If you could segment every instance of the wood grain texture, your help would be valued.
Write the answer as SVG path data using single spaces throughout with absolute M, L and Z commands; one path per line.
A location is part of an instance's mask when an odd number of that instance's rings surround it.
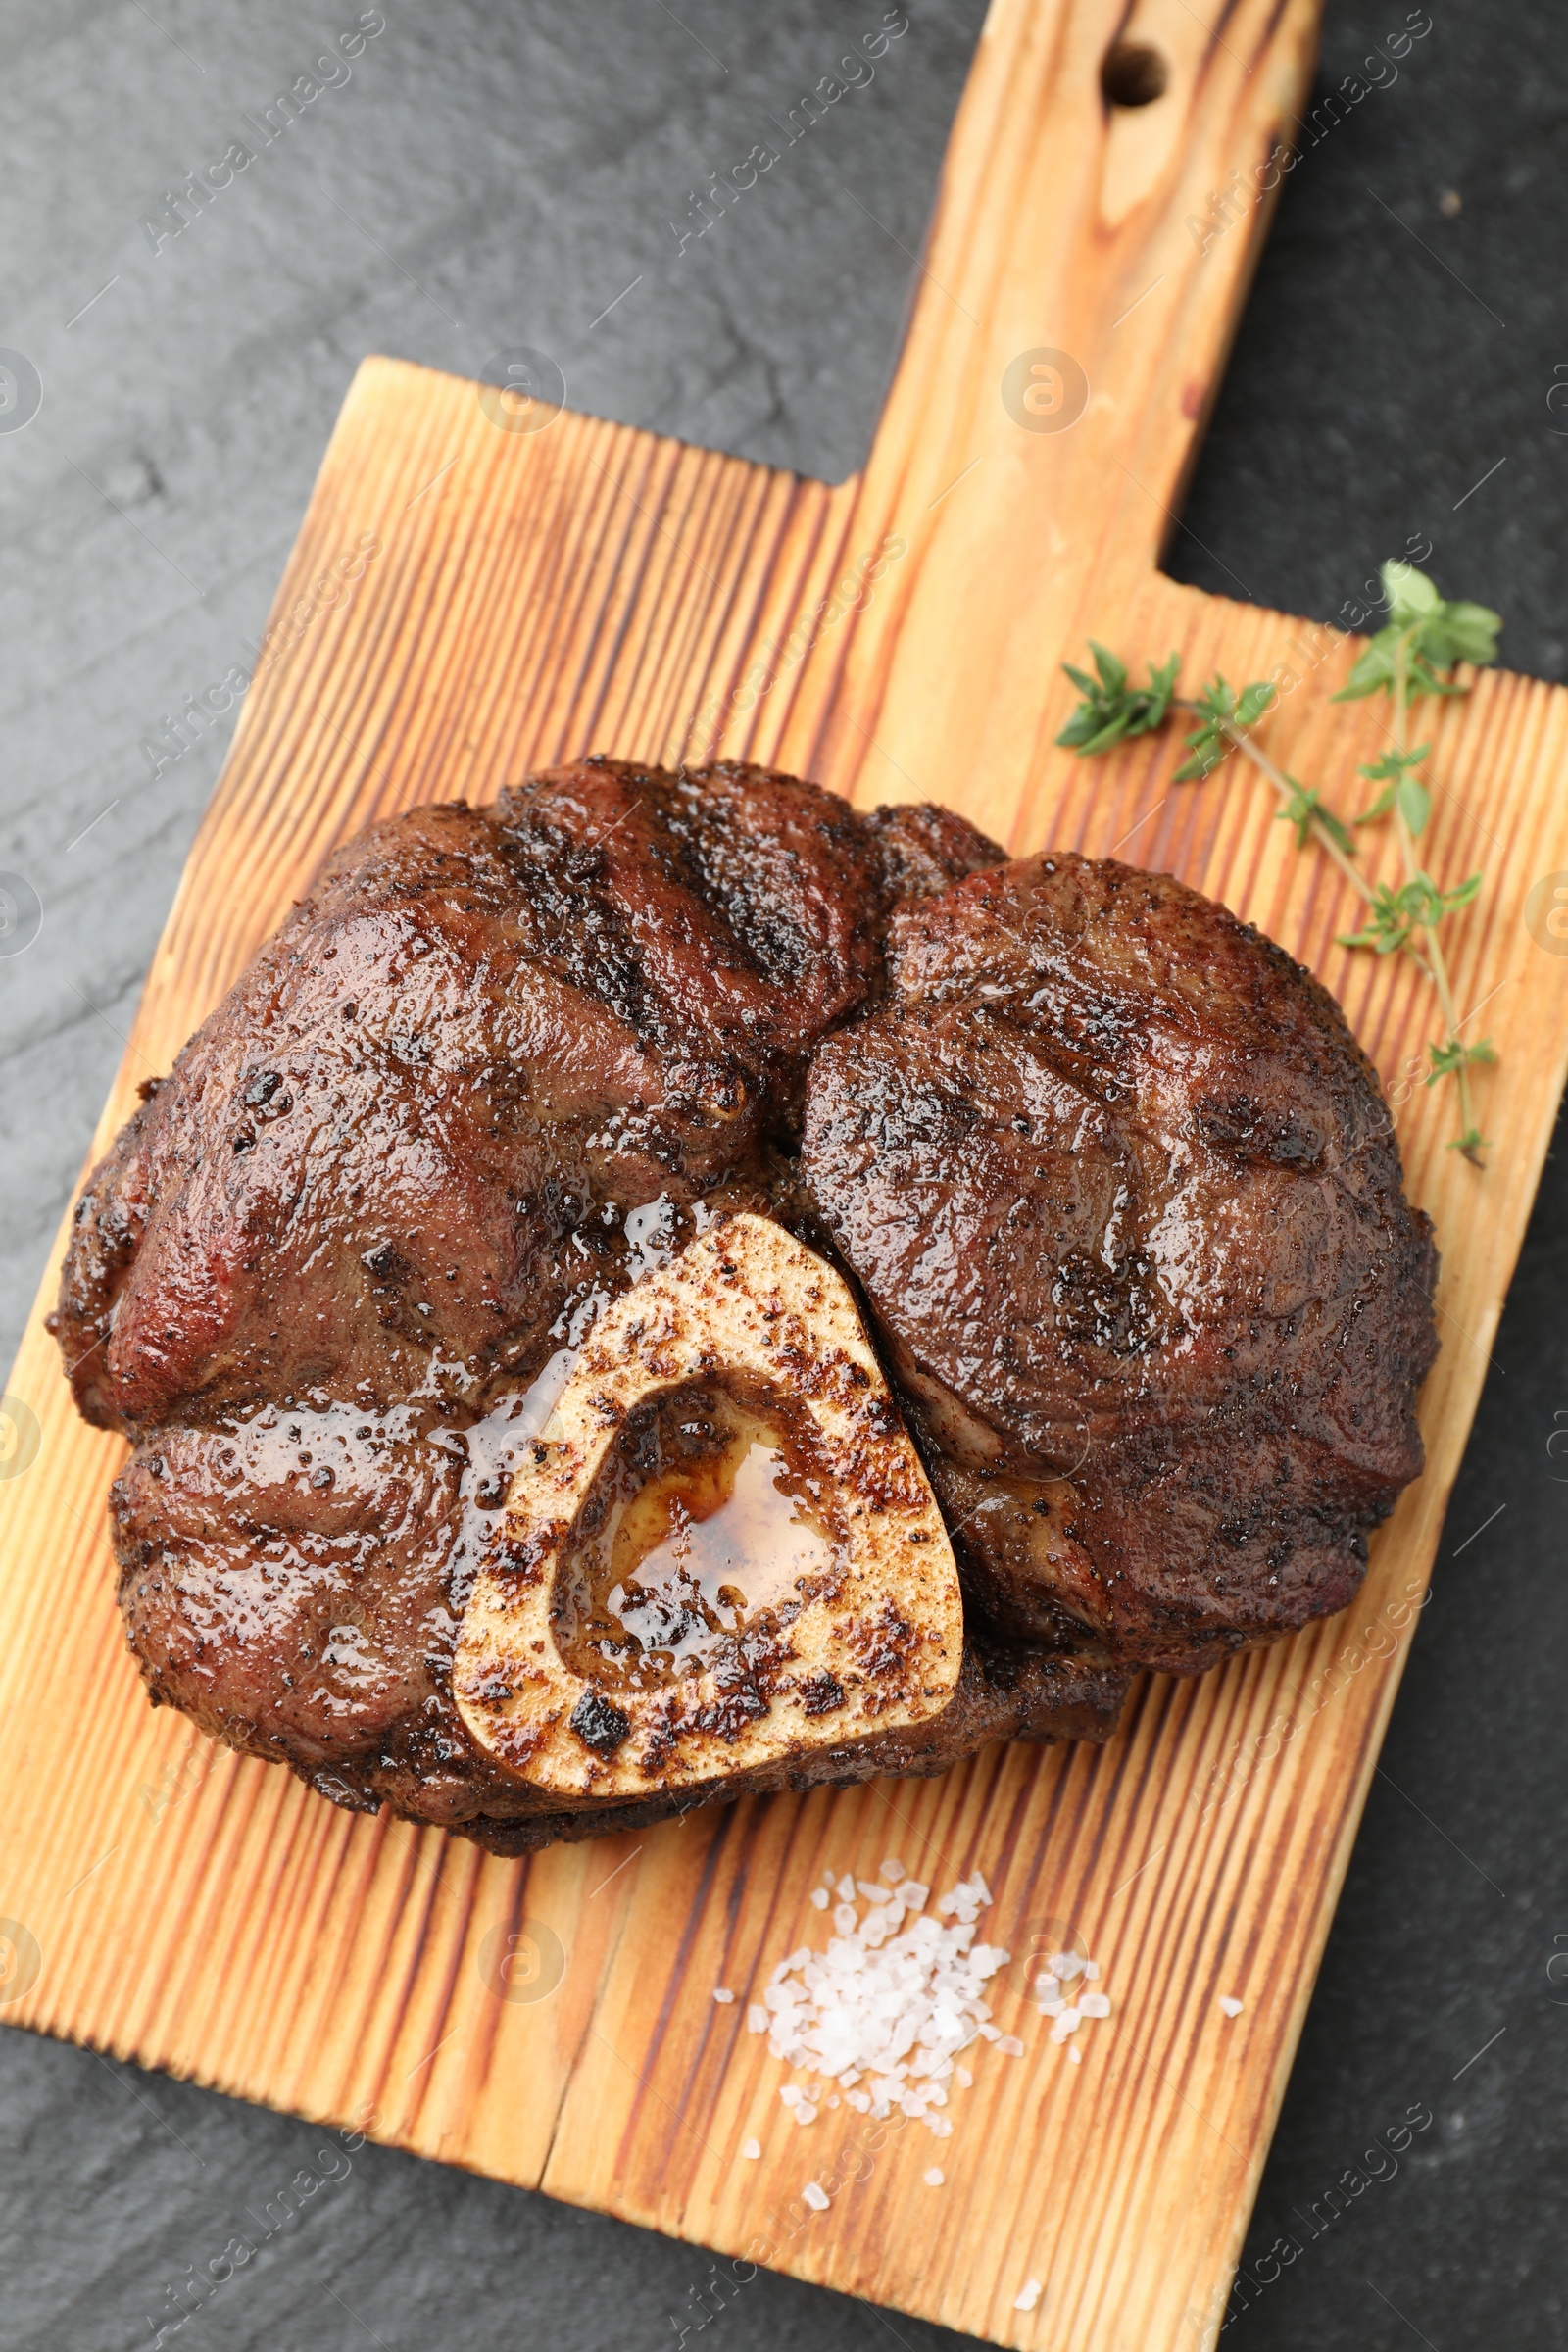
M 666 760 L 714 747 L 795 767 L 858 800 L 942 799 L 1020 850 L 1049 841 L 1174 871 L 1263 926 L 1328 981 L 1396 1093 L 1411 1189 L 1439 1223 L 1444 1352 L 1423 1399 L 1430 1467 L 1378 1541 L 1363 1597 L 1346 1616 L 1195 1683 L 1147 1682 L 1107 1748 L 993 1749 L 943 1780 L 747 1802 L 667 1828 L 506 1864 L 436 1832 L 338 1813 L 282 1773 L 211 1747 L 182 1718 L 148 1711 L 114 1610 L 103 1494 L 122 1447 L 77 1423 L 36 1313 L 9 1385 L 41 1433 L 31 1467 L 0 1484 L 0 1757 L 12 1796 L 0 1836 L 0 1911 L 21 1928 L 4 2016 L 315 2118 L 370 2123 L 377 2136 L 1010 2343 L 1125 2352 L 1212 2340 L 1565 1076 L 1567 959 L 1541 953 L 1522 918 L 1530 885 L 1568 864 L 1568 695 L 1499 672 L 1437 715 L 1434 871 L 1488 870 L 1484 901 L 1453 927 L 1454 987 L 1502 1054 L 1480 1094 L 1494 1165 L 1481 1176 L 1444 1149 L 1450 1105 L 1410 1081 L 1433 1025 L 1414 974 L 1334 945 L 1353 907 L 1328 865 L 1296 853 L 1261 782 L 1229 767 L 1204 788 L 1171 787 L 1172 747 L 1155 739 L 1091 768 L 1051 748 L 1071 698 L 1055 664 L 1090 633 L 1198 672 L 1293 678 L 1266 739 L 1285 765 L 1342 787 L 1382 740 L 1379 708 L 1329 709 L 1355 648 L 1287 617 L 1178 588 L 1154 569 L 1262 233 L 1256 209 L 1202 254 L 1184 224 L 1235 169 L 1252 172 L 1306 86 L 1317 0 L 1235 0 L 1216 38 L 1175 0 L 997 0 L 956 125 L 906 349 L 865 474 L 833 489 L 566 414 L 538 434 L 499 429 L 470 383 L 372 361 L 352 387 L 274 608 L 274 638 L 182 883 L 95 1146 L 99 1150 L 336 844 L 371 817 L 431 798 L 488 799 L 531 765 L 589 750 Z M 1037 1922 L 1072 1920 L 1103 1964 L 1116 2010 L 1072 2067 L 1030 2016 L 1025 2059 L 982 2058 L 945 2143 L 833 2115 L 801 2132 L 777 2103 L 780 2071 L 744 2028 L 746 1987 L 821 1924 L 805 1898 L 824 1864 L 869 1876 L 890 1849 L 940 1885 L 978 1862 L 998 1894 L 985 1933 L 1021 1949 Z M 1092 390 L 1070 431 L 1022 430 L 998 391 L 1009 361 L 1040 346 L 1074 354 Z M 1118 34 L 1161 49 L 1172 82 L 1155 106 L 1106 117 L 1100 61 Z M 312 585 L 368 534 L 375 550 L 328 611 Z M 496 1961 L 510 1936 L 544 1954 L 544 1976 L 507 1987 Z M 811 2214 L 799 2189 L 836 2173 L 831 2210 Z M 1012 2309 L 1029 2275 L 1046 2282 L 1032 2314 Z

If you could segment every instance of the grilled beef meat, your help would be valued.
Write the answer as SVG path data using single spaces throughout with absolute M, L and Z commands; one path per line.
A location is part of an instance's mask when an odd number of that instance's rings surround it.
M 181 1054 L 173 1075 L 128 1124 L 84 1193 L 61 1295 L 58 1330 L 83 1414 L 131 1435 L 317 1392 L 384 1408 L 416 1396 L 469 1400 L 490 1375 L 532 1371 L 551 1351 L 551 1330 L 616 1279 L 627 1249 L 624 1214 L 662 1199 L 672 1210 L 764 1199 L 777 1147 L 792 1143 L 808 1050 L 881 986 L 880 934 L 894 895 L 938 885 L 1001 855 L 959 820 L 931 809 L 858 817 L 834 795 L 764 771 L 725 766 L 680 777 L 589 760 L 537 779 L 491 809 L 419 808 L 350 843 Z
M 338 1802 L 458 1828 L 501 1853 L 628 1826 L 695 1799 L 564 1806 L 491 1764 L 469 1740 L 450 1694 L 451 1659 L 466 1597 L 511 1480 L 599 1310 L 720 1213 L 751 1206 L 792 1221 L 857 1277 L 961 1556 L 970 1627 L 957 1698 L 934 1723 L 706 1787 L 695 1798 L 944 1767 L 996 1738 L 1103 1738 L 1137 1662 L 1192 1669 L 1348 1599 L 1371 1527 L 1421 1464 L 1410 1400 L 1432 1353 L 1430 1232 L 1406 1204 L 1377 1088 L 1330 1000 L 1280 953 L 1177 884 L 1063 857 L 1013 863 L 959 819 L 930 808 L 858 813 L 812 785 L 730 764 L 676 775 L 592 759 L 533 779 L 491 809 L 421 808 L 348 844 L 132 1117 L 82 1195 L 54 1322 L 81 1411 L 136 1447 L 113 1494 L 122 1611 L 151 1693 L 240 1747 L 286 1763 Z
M 82 1196 L 54 1323 L 82 1413 L 137 1443 L 113 1497 L 126 1627 L 155 1699 L 179 1705 L 217 1736 L 288 1762 L 338 1800 L 466 1827 L 509 1850 L 562 1834 L 557 1801 L 502 1778 L 471 1745 L 448 1694 L 450 1655 L 481 1545 L 571 1349 L 600 1306 L 722 1209 L 768 1204 L 794 1147 L 809 1049 L 881 991 L 884 927 L 892 906 L 1001 858 L 972 828 L 937 808 L 853 813 L 839 798 L 785 777 L 731 765 L 676 776 L 593 759 L 535 779 L 492 809 L 425 808 L 366 833 L 340 853 L 122 1132 Z M 875 1765 L 860 1751 L 815 1762 L 810 1778 L 938 1768 L 990 1737 L 1110 1726 L 1122 1688 L 1096 1660 L 993 1661 L 967 1673 L 963 1706 L 915 1763 Z
M 1330 996 L 1277 948 L 1176 881 L 1068 855 L 1043 855 L 977 875 L 893 916 L 887 1004 L 817 1049 L 809 1080 L 801 1178 L 867 1296 L 958 1547 L 976 1611 L 1025 1639 L 1092 1633 L 1109 1661 L 1189 1673 L 1347 1604 L 1362 1577 L 1366 1537 L 1423 1464 L 1414 1395 L 1437 1350 L 1431 1303 L 1437 1266 L 1429 1220 L 1403 1200 L 1396 1148 L 1375 1077 Z

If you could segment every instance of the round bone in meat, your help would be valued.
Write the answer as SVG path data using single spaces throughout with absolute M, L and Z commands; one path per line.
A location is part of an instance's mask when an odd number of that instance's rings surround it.
M 503 1528 L 465 1609 L 452 1688 L 468 1733 L 504 1771 L 564 1795 L 629 1796 L 721 1781 L 754 1766 L 927 1722 L 950 1704 L 962 1661 L 962 1610 L 955 1558 L 938 1507 L 843 1278 L 777 1224 L 744 1212 L 701 1234 L 672 1265 L 636 1284 L 601 1318 L 511 1491 Z

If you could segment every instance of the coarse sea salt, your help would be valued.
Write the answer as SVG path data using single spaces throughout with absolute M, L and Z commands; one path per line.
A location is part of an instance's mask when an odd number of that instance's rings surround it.
M 1227 2018 L 1233 2019 L 1243 2012 L 1244 2003 L 1233 1996 L 1219 1996 L 1219 2005 Z
M 1031 2312 L 1037 2305 L 1042 2289 L 1040 2280 L 1030 2277 L 1015 2297 L 1013 2303 L 1013 2310 L 1020 2312 Z
M 803 1946 L 772 1968 L 760 2001 L 748 2006 L 749 2030 L 767 2034 L 770 2052 L 806 2078 L 780 2087 L 780 2099 L 803 2128 L 838 2105 L 879 2121 L 897 2115 L 921 2123 L 939 2139 L 951 2135 L 950 2090 L 973 2086 L 973 2073 L 955 2058 L 989 2040 L 1005 2056 L 1024 2056 L 1024 2041 L 996 2024 L 988 1994 L 1011 1954 L 977 1939 L 976 1918 L 994 1899 L 979 1871 L 942 1895 L 928 1914 L 929 1886 L 904 1878 L 902 1863 L 890 1856 L 879 1868 L 879 1884 L 824 1871 L 819 1909 L 834 1897 L 830 1940 L 821 1952 Z M 1085 2020 L 1109 2015 L 1109 1997 L 1084 1989 L 1070 2002 L 1065 1986 L 1099 1980 L 1100 1969 L 1080 1953 L 1054 1953 L 1032 1983 L 1036 2012 L 1052 2021 L 1051 2042 L 1061 2046 Z

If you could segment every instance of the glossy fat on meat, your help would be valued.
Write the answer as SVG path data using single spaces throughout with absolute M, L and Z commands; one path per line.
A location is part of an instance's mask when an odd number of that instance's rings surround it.
M 289 1763 L 338 1801 L 466 1826 L 492 1841 L 551 1801 L 494 1771 L 469 1741 L 450 1697 L 451 1652 L 464 1602 L 517 1448 L 547 1407 L 552 1379 L 603 1305 L 715 1215 L 788 1197 L 808 1057 L 820 1037 L 881 996 L 889 913 L 1002 856 L 961 820 L 934 808 L 856 813 L 832 794 L 760 768 L 727 765 L 678 774 L 592 759 L 533 778 L 491 808 L 426 807 L 372 828 L 341 850 L 122 1131 L 81 1196 L 53 1323 L 81 1411 L 137 1446 L 113 1494 L 122 1610 L 151 1693 L 235 1744 Z M 1058 1661 L 1052 1684 L 991 1676 L 961 1725 L 1110 1724 L 1120 1686 Z
M 1065 857 L 1013 863 L 959 819 L 930 807 L 858 813 L 813 786 L 746 766 L 675 774 L 594 759 L 531 779 L 491 809 L 418 808 L 347 844 L 128 1123 L 82 1195 L 54 1324 L 82 1412 L 134 1441 L 114 1496 L 122 1609 L 150 1691 L 236 1745 L 287 1763 L 337 1802 L 447 1824 L 505 1853 L 759 1788 L 940 1770 L 993 1738 L 1104 1737 L 1135 1663 L 1191 1670 L 1350 1598 L 1370 1529 L 1421 1464 L 1412 1398 L 1433 1352 L 1431 1231 L 1404 1202 L 1387 1111 L 1336 1006 L 1276 949 L 1177 884 Z M 492 1765 L 471 1743 L 450 1696 L 453 1642 L 511 1473 L 598 1312 L 715 1216 L 746 1207 L 791 1221 L 856 1275 L 963 1563 L 970 1629 L 957 1699 L 932 1726 L 633 1805 L 568 1807 Z
M 808 1081 L 802 1181 L 871 1304 L 950 1517 L 963 1517 L 972 1592 L 993 1622 L 1039 1640 L 1063 1620 L 1094 1633 L 1110 1660 L 1187 1672 L 1348 1603 L 1365 1568 L 1365 1538 L 1423 1465 L 1414 1397 L 1436 1351 L 1432 1228 L 1404 1200 L 1393 1127 L 1373 1074 L 1327 992 L 1261 936 L 1174 880 L 1054 853 L 991 869 L 893 917 L 889 1001 L 819 1048 Z
M 422 1390 L 468 1397 L 487 1376 L 536 1365 L 562 1313 L 616 1283 L 627 1209 L 760 1198 L 778 1146 L 794 1143 L 806 1057 L 818 1036 L 881 989 L 883 921 L 894 900 L 1001 855 L 959 820 L 931 809 L 859 816 L 820 789 L 748 767 L 676 775 L 590 760 L 540 777 L 484 812 L 459 805 L 413 810 L 347 845 L 123 1131 L 80 1199 L 54 1325 L 84 1415 L 137 1436 L 195 1404 L 208 1413 L 318 1390 L 383 1407 Z

